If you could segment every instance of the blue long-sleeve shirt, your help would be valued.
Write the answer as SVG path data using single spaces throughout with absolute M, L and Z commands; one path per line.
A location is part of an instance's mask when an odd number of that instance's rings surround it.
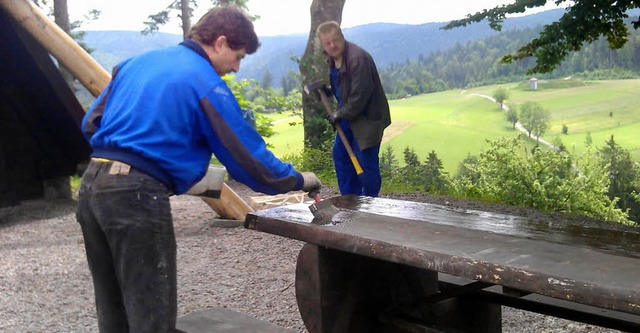
M 92 156 L 122 161 L 152 176 L 162 182 L 177 195 L 184 193 L 205 175 L 212 153 L 225 166 L 232 177 L 256 191 L 271 194 L 300 190 L 303 184 L 303 177 L 290 164 L 282 162 L 267 149 L 264 141 L 254 128 L 244 120 L 241 109 L 231 90 L 213 68 L 203 49 L 193 41 L 185 41 L 180 45 L 149 52 L 124 61 L 115 67 L 111 82 L 98 97 L 83 120 L 82 128 L 94 151 Z

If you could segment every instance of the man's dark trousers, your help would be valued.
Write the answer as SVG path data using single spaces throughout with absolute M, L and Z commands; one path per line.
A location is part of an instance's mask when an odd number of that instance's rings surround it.
M 101 333 L 144 332 L 174 332 L 177 314 L 176 267 L 176 243 L 167 188 L 160 182 L 145 174 L 134 169 L 122 174 L 109 174 L 113 162 L 91 162 L 83 176 L 80 190 L 77 217 L 82 229 L 89 268 L 93 278 L 99 329 Z

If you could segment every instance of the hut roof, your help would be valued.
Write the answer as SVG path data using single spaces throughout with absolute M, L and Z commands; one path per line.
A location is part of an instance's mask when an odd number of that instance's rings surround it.
M 9 15 L 0 8 L 0 32 L 2 39 L 0 46 L 0 207 L 28 199 L 37 198 L 43 195 L 43 183 L 48 180 L 72 175 L 76 173 L 80 164 L 89 159 L 91 148 L 79 129 L 84 111 L 78 100 L 61 75 L 49 53 L 36 41 Z

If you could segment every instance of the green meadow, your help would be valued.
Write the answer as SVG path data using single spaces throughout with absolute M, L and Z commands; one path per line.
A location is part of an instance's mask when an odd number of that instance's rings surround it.
M 640 80 L 591 81 L 571 80 L 539 80 L 537 90 L 530 89 L 528 82 L 487 86 L 464 90 L 456 90 L 416 96 L 406 99 L 389 101 L 391 109 L 392 125 L 386 130 L 382 148 L 392 146 L 399 164 L 403 164 L 403 150 L 410 146 L 417 154 L 421 161 L 425 161 L 430 151 L 435 151 L 442 161 L 445 171 L 454 175 L 459 164 L 468 154 L 475 155 L 486 146 L 486 141 L 507 136 L 515 136 L 521 134 L 509 124 L 499 106 L 483 96 L 492 96 L 498 87 L 505 87 L 509 92 L 509 99 L 504 103 L 509 106 L 522 104 L 527 101 L 535 101 L 551 113 L 551 125 L 542 138 L 550 143 L 559 140 L 572 152 L 581 153 L 587 149 L 585 142 L 587 131 L 591 135 L 593 147 L 602 147 L 612 134 L 616 142 L 623 148 L 629 151 L 635 161 L 640 161 L 640 141 L 637 136 L 640 131 Z M 274 123 L 274 129 L 277 134 L 265 140 L 272 145 L 274 153 L 279 157 L 302 150 L 303 134 L 302 119 L 288 114 L 267 115 Z M 568 134 L 562 134 L 563 125 L 567 126 Z

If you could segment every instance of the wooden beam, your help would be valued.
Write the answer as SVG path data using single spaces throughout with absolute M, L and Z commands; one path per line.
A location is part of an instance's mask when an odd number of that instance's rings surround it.
M 59 27 L 47 17 L 43 14 L 41 10 L 30 1 L 24 0 L 0 0 L 0 3 L 4 9 L 62 64 L 95 96 L 99 95 L 110 80 L 110 75 L 81 47 L 67 34 Z
M 247 214 L 255 211 L 225 183 L 222 188 L 220 199 L 215 199 L 202 197 L 202 200 L 206 203 L 219 215 L 223 218 L 227 219 L 244 220 Z

